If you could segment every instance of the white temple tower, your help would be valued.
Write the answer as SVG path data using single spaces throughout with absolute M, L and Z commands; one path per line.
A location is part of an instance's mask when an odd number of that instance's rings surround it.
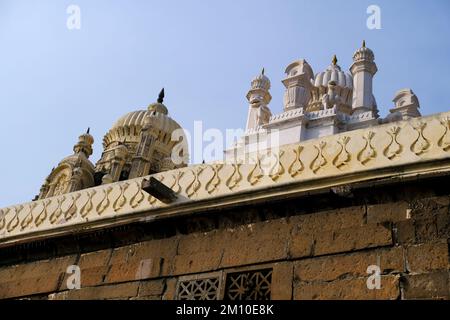
M 353 54 L 353 63 L 350 68 L 353 78 L 353 104 L 352 102 L 353 113 L 357 113 L 369 111 L 373 111 L 376 116 L 378 113 L 376 102 L 372 92 L 373 77 L 378 70 L 374 60 L 374 55 L 371 49 L 367 48 L 364 40 L 362 46 Z

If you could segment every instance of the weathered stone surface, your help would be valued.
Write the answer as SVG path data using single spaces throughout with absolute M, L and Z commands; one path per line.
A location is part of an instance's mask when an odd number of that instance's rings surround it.
M 416 242 L 415 239 L 415 230 L 414 221 L 412 220 L 407 220 L 403 221 L 400 221 L 395 223 L 395 227 L 396 241 L 397 244 L 411 244 Z
M 450 196 L 442 196 L 440 197 L 433 197 L 421 199 L 417 199 L 413 201 L 410 205 L 411 211 L 411 218 L 415 220 L 418 219 L 423 219 L 431 217 L 441 213 L 448 213 L 450 201 Z
M 359 227 L 365 224 L 365 206 L 354 206 L 340 209 L 314 213 L 310 214 L 291 217 L 289 222 L 297 227 L 297 233 L 315 233 L 320 230 L 322 231 L 343 229 L 353 227 Z
M 18 265 L 5 267 L 0 269 L 0 298 L 9 298 L 57 291 L 60 283 L 65 275 L 68 266 L 73 265 L 76 261 L 76 256 L 72 255 L 43 261 L 39 261 Z
M 449 271 L 443 271 L 441 272 L 429 273 L 425 274 L 413 275 L 409 275 L 405 277 L 404 286 L 404 292 L 403 297 L 406 299 L 450 299 Z
M 349 279 L 337 280 L 330 282 L 310 282 L 312 283 L 300 282 L 296 283 L 294 290 L 294 299 L 297 300 L 333 299 L 385 299 L 398 299 L 400 294 L 399 283 L 399 277 L 398 275 L 381 276 L 381 288 L 370 290 L 367 286 L 367 278 Z
M 449 270 L 449 250 L 447 241 L 442 242 L 422 244 L 413 246 L 407 248 L 407 265 L 409 272 L 414 273 L 420 273 L 429 272 L 435 270 Z
M 81 254 L 79 259 L 77 263 L 80 269 L 80 275 L 81 287 L 85 287 L 94 286 L 102 284 L 105 277 L 109 269 L 109 259 L 111 255 L 112 249 L 108 249 L 87 253 Z M 61 284 L 60 290 L 67 290 L 67 278 L 70 277 L 70 274 L 66 274 Z
M 389 225 L 379 224 L 372 224 L 361 227 L 357 227 L 342 229 L 334 231 L 323 231 L 314 236 L 315 243 L 314 250 L 314 255 L 321 255 L 344 252 L 362 249 L 389 245 L 393 244 L 391 227 Z
M 408 219 L 407 211 L 410 205 L 405 201 L 399 201 L 401 202 L 388 203 L 384 204 L 370 205 L 367 208 L 367 223 L 371 223 L 392 222 L 400 221 Z
M 164 289 L 165 281 L 161 279 L 157 280 L 155 280 L 145 281 L 141 282 L 139 286 L 138 296 L 140 297 L 153 296 L 158 296 L 160 299 Z
M 174 300 L 176 296 L 176 290 L 177 282 L 177 278 L 168 278 L 166 281 L 165 285 L 165 289 L 163 294 L 162 296 L 162 300 Z
M 273 265 L 272 281 L 272 285 L 271 300 L 292 300 L 293 274 L 293 263 L 289 262 L 284 262 L 282 263 L 277 263 Z
M 293 258 L 297 258 L 308 257 L 312 255 L 314 251 L 314 236 L 309 233 L 307 234 L 299 234 L 294 231 L 291 240 L 289 244 L 289 256 Z
M 440 237 L 438 237 L 438 232 L 436 222 L 436 220 L 433 216 L 432 218 L 422 219 L 418 219 L 414 221 L 415 231 L 415 237 L 416 243 L 423 243 L 436 240 Z
M 174 238 L 148 241 L 134 245 L 126 246 L 115 249 L 112 254 L 110 262 L 110 269 L 104 282 L 109 283 L 131 281 L 159 277 L 162 273 L 167 274 L 169 266 L 167 262 L 175 256 L 178 239 Z
M 312 281 L 330 281 L 342 278 L 353 278 L 362 277 L 367 275 L 367 268 L 371 265 L 378 265 L 381 269 L 382 274 L 387 272 L 389 273 L 394 272 L 399 273 L 404 271 L 403 249 L 399 247 L 394 247 L 396 248 L 375 250 L 368 252 L 359 252 L 348 254 L 315 258 L 306 259 L 295 262 L 295 276 L 297 280 L 309 282 Z
M 223 252 L 221 249 L 220 251 L 216 250 L 200 252 L 195 254 L 187 255 L 178 255 L 174 257 L 173 262 L 172 275 L 182 275 L 192 273 L 196 273 L 212 271 L 218 269 L 221 262 Z
M 267 221 L 260 223 L 246 225 L 235 229 L 227 230 L 224 241 L 226 245 L 221 263 L 221 267 L 229 267 L 247 264 L 258 263 L 275 260 L 286 259 L 288 252 L 287 245 L 290 233 L 290 226 L 285 219 L 276 219 L 278 220 Z

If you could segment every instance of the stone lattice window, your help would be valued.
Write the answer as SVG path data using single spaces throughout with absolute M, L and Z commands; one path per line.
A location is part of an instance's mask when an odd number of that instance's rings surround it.
M 263 270 L 257 270 L 232 273 L 228 273 L 226 279 L 225 295 L 224 300 L 270 300 L 271 296 L 272 269 L 265 269 Z
M 189 277 L 181 277 L 178 283 L 177 290 L 177 300 L 217 300 L 219 299 L 221 280 L 221 273 L 213 273 L 204 275 Z

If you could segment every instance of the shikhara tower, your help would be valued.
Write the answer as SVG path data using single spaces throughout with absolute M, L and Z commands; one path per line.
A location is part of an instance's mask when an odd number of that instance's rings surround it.
M 373 93 L 373 79 L 378 70 L 373 51 L 367 47 L 364 40 L 361 48 L 357 49 L 353 55 L 353 62 L 350 68 L 350 73 L 343 71 L 339 65 L 337 57 L 333 56 L 331 63 L 325 70 L 314 75 L 312 68 L 305 59 L 295 61 L 288 65 L 285 71 L 286 77 L 281 81 L 285 87 L 283 103 L 283 113 L 273 115 L 268 105 L 271 101 L 270 88 L 270 80 L 263 72 L 252 80 L 250 89 L 247 95 L 249 103 L 245 134 L 234 146 L 225 151 L 226 160 L 232 160 L 244 156 L 249 151 L 262 151 L 267 148 L 296 143 L 352 130 L 369 127 L 384 123 L 407 119 L 420 116 L 418 99 L 411 89 L 401 89 L 395 96 L 393 100 L 395 104 L 386 118 L 380 118 L 376 100 Z M 259 149 L 255 147 L 257 141 Z
M 37 197 L 39 199 L 47 198 L 96 186 L 144 176 L 154 173 L 182 167 L 186 163 L 176 164 L 171 160 L 172 150 L 179 142 L 183 142 L 183 133 L 181 139 L 176 141 L 172 139 L 172 133 L 176 130 L 181 129 L 180 125 L 168 115 L 168 108 L 163 104 L 164 96 L 164 89 L 162 89 L 156 102 L 149 105 L 146 110 L 139 110 L 128 113 L 121 117 L 106 134 L 103 139 L 103 145 L 104 149 L 100 158 L 95 165 L 88 159 L 92 152 L 93 137 L 87 132 L 79 137 L 79 141 L 74 147 L 74 154 L 62 160 L 51 172 L 44 182 Z M 179 154 L 183 158 L 187 158 L 188 154 Z

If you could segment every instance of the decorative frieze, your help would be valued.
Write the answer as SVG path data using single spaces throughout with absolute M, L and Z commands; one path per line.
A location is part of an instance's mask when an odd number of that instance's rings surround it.
M 361 129 L 302 142 L 298 144 L 287 145 L 263 154 L 248 154 L 248 160 L 237 159 L 229 163 L 217 163 L 194 165 L 184 168 L 157 173 L 153 176 L 175 192 L 179 197 L 174 203 L 165 204 L 141 189 L 142 180 L 150 176 L 113 183 L 0 209 L 0 245 L 13 242 L 22 238 L 33 238 L 35 234 L 41 236 L 46 234 L 70 232 L 86 227 L 92 227 L 104 225 L 108 221 L 126 220 L 138 216 L 162 215 L 173 206 L 178 207 L 184 203 L 193 206 L 200 206 L 204 200 L 229 197 L 235 202 L 251 198 L 249 191 L 263 189 L 268 198 L 273 187 L 292 185 L 304 186 L 304 182 L 308 181 L 307 188 L 312 189 L 322 186 L 324 178 L 328 179 L 328 184 L 340 184 L 376 178 L 388 171 L 397 174 L 395 170 L 396 166 L 409 167 L 412 173 L 450 167 L 450 141 L 449 126 L 450 112 L 440 114 L 382 125 L 366 129 Z

